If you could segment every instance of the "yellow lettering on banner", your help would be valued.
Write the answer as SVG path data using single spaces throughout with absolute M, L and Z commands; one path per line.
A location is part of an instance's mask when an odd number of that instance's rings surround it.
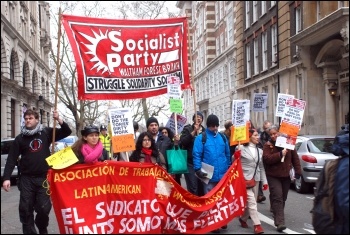
M 63 182 L 67 181 L 84 179 L 88 178 L 99 177 L 97 176 L 115 175 L 115 167 L 106 165 L 107 166 L 101 166 L 96 168 L 90 169 L 83 169 L 74 171 L 70 171 L 59 173 L 55 173 L 54 176 L 54 182 Z
M 71 147 L 67 147 L 51 155 L 50 157 L 46 158 L 46 160 L 49 166 L 52 166 L 53 169 L 63 169 L 68 167 L 79 161 L 78 159 L 72 150 Z
M 111 194 L 141 194 L 141 185 L 118 185 L 108 184 L 106 185 L 97 186 L 86 188 L 84 188 L 79 190 L 75 189 L 74 191 L 75 199 L 80 199 L 98 196 L 100 195 Z
M 128 174 L 128 169 L 130 168 L 126 167 L 120 167 L 119 175 L 121 176 L 125 175 L 126 177 Z

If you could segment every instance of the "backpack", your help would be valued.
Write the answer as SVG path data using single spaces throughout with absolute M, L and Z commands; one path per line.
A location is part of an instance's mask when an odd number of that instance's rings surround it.
M 202 135 L 202 140 L 203 146 L 205 144 L 207 139 L 206 132 L 205 131 L 201 133 Z M 223 133 L 219 132 L 217 133 L 220 134 L 224 141 L 224 142 L 226 146 L 226 140 L 227 140 Z
M 317 235 L 318 234 L 334 234 L 336 230 L 335 221 L 335 178 L 337 170 L 339 159 L 335 159 L 326 162 L 322 170 L 316 183 L 315 196 L 312 211 L 311 209 L 312 217 L 312 224 Z

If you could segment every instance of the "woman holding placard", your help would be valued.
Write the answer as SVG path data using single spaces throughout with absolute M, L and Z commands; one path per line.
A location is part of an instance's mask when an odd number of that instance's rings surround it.
M 290 174 L 289 173 L 293 166 L 295 173 L 295 178 L 299 178 L 301 174 L 301 167 L 299 158 L 297 154 L 296 150 L 289 150 L 281 147 L 275 146 L 277 138 L 279 135 L 279 128 L 277 125 L 273 125 L 267 130 L 270 136 L 270 140 L 263 145 L 263 160 L 265 165 L 265 169 L 269 187 L 270 197 L 271 209 L 274 215 L 274 221 L 277 231 L 281 232 L 286 229 L 284 213 L 285 202 L 286 202 L 291 182 Z

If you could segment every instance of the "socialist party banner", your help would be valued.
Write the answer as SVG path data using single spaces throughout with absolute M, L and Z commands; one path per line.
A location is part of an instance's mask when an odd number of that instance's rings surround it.
M 186 17 L 148 20 L 124 20 L 95 18 L 67 15 L 62 15 L 62 22 L 68 37 L 76 62 L 78 78 L 78 100 L 87 100 L 125 99 L 146 98 L 167 93 L 167 76 L 176 76 L 180 78 L 182 90 L 190 87 L 187 53 L 187 24 Z
M 242 171 L 240 158 L 232 164 L 232 165 L 217 186 L 205 196 L 198 197 L 190 193 L 183 188 L 161 167 L 155 164 L 149 163 L 109 161 L 90 164 L 77 164 L 61 170 L 50 169 L 48 175 L 49 189 L 59 229 L 61 234 L 129 234 L 133 233 L 144 234 L 182 233 L 189 234 L 205 234 L 227 224 L 234 218 L 243 214 L 246 201 L 246 191 L 244 177 Z

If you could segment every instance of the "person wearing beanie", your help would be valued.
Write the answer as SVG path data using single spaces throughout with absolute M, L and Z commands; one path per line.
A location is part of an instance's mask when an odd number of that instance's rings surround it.
M 156 144 L 158 149 L 165 158 L 166 159 L 167 159 L 166 152 L 166 150 L 169 150 L 173 148 L 173 146 L 172 142 L 169 137 L 162 135 L 162 134 L 159 130 L 159 123 L 156 117 L 150 117 L 146 122 L 147 132 L 149 132 L 152 136 L 155 141 Z M 178 136 L 174 138 L 179 138 Z
M 188 173 L 184 174 L 187 190 L 191 193 L 198 196 L 203 196 L 204 194 L 203 187 L 200 180 L 196 177 L 195 172 L 193 166 L 193 158 L 192 151 L 194 143 L 195 138 L 205 130 L 204 126 L 202 125 L 203 119 L 203 114 L 198 111 L 193 116 L 192 120 L 194 124 L 189 124 L 184 127 L 181 134 L 180 139 L 181 148 L 187 150 L 187 159 Z M 197 113 L 197 118 L 195 117 Z
M 206 122 L 207 128 L 205 129 L 206 139 L 205 143 L 202 142 L 203 134 L 197 136 L 194 141 L 193 150 L 193 168 L 195 173 L 199 178 L 203 178 L 207 179 L 207 174 L 201 171 L 202 166 L 202 162 L 210 165 L 214 167 L 214 171 L 212 177 L 207 184 L 203 181 L 201 181 L 204 190 L 204 194 L 206 194 L 212 190 L 219 182 L 226 173 L 232 163 L 231 158 L 229 147 L 229 143 L 226 137 L 218 132 L 219 120 L 217 116 L 211 113 L 207 118 Z M 220 229 L 211 231 L 215 233 L 220 233 Z M 220 227 L 223 229 L 227 229 L 227 225 Z

